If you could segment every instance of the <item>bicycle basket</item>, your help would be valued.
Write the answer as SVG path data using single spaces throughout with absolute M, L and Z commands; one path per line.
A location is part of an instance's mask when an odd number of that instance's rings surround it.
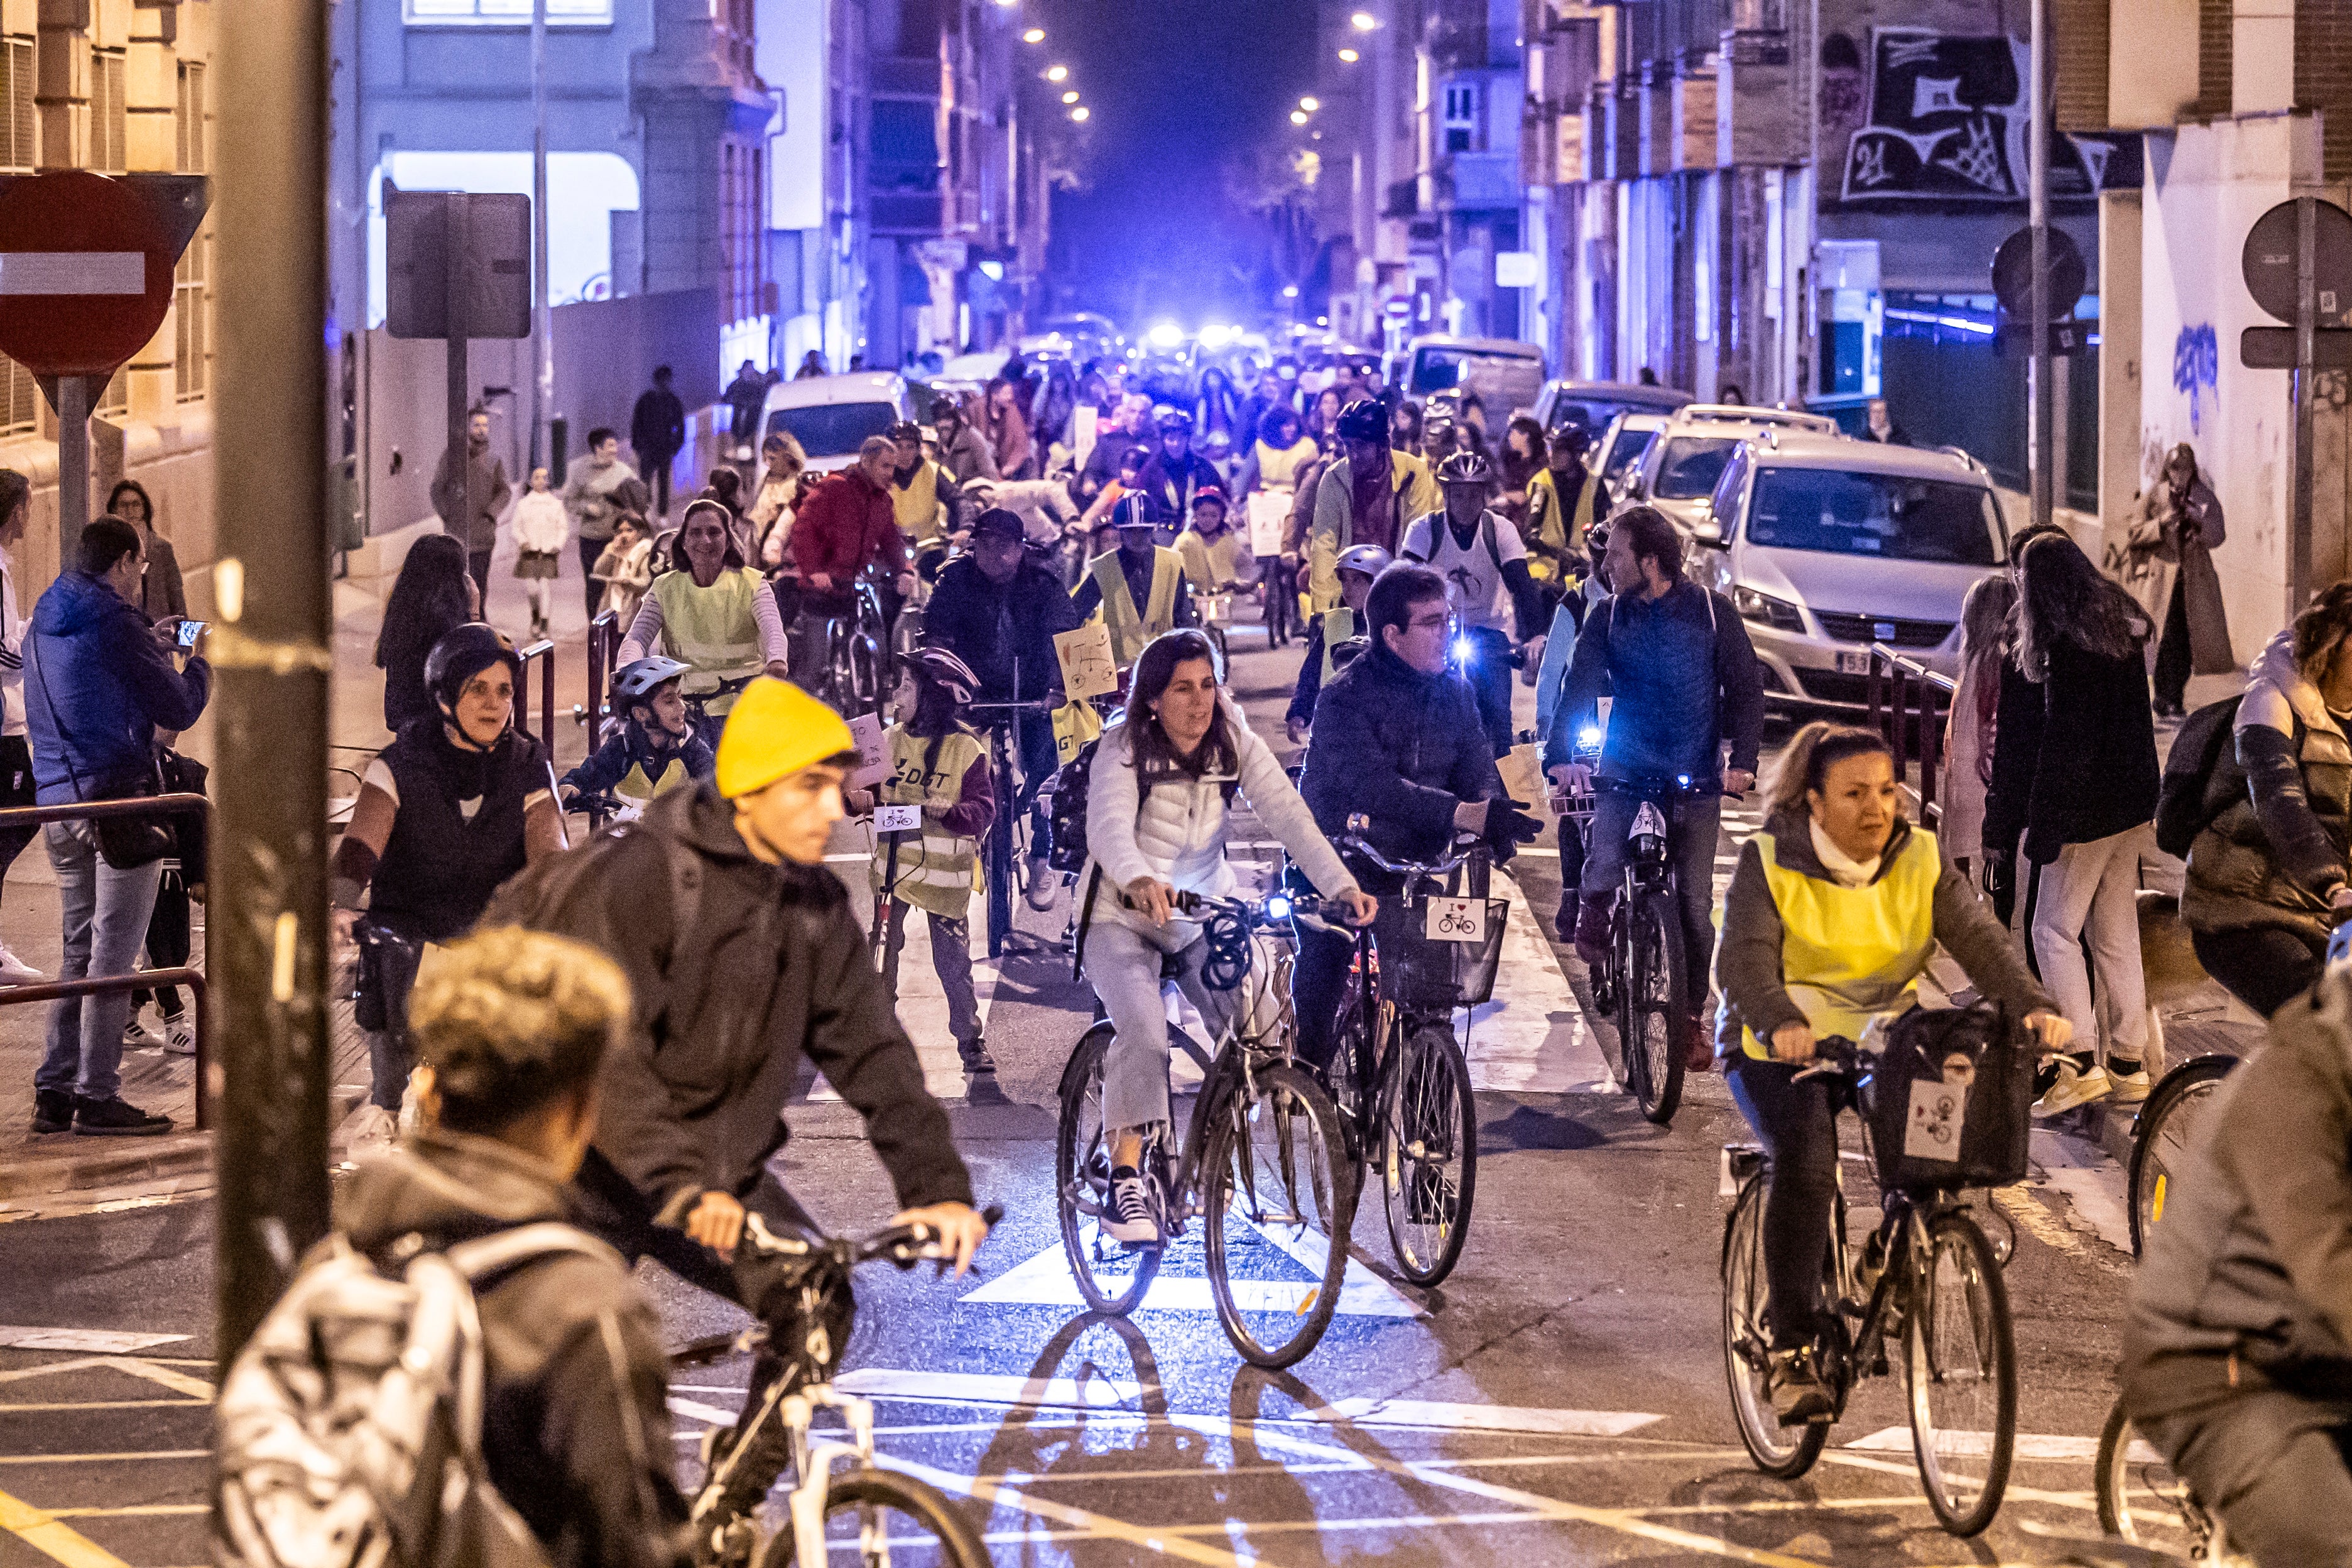
M 1437 1009 L 1479 1005 L 1490 999 L 1496 979 L 1509 905 L 1507 900 L 1486 900 L 1486 918 L 1483 942 L 1464 942 L 1433 939 L 1425 934 L 1426 904 L 1417 900 L 1408 907 L 1401 899 L 1383 898 L 1373 928 L 1383 994 L 1407 1008 Z
M 1888 1026 L 1886 1048 L 1875 1062 L 1862 1100 L 1881 1186 L 1892 1190 L 2002 1186 L 2026 1177 L 2035 1058 L 2000 1008 L 1913 1009 Z

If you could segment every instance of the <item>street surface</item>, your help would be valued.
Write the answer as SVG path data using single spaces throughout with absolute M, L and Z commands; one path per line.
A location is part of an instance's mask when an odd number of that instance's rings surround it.
M 1747 1135 L 1717 1075 L 1694 1079 L 1671 1130 L 1651 1127 L 1613 1086 L 1611 1037 L 1586 1023 L 1576 962 L 1549 940 L 1559 863 L 1549 836 L 1520 858 L 1504 975 L 1468 1034 L 1481 1124 L 1475 1215 L 1460 1268 L 1437 1291 L 1394 1285 L 1377 1200 L 1364 1205 L 1340 1310 L 1318 1349 L 1289 1373 L 1263 1373 L 1238 1360 L 1208 1306 L 1198 1247 L 1172 1249 L 1151 1296 L 1129 1321 L 1082 1315 L 1060 1251 L 1051 1193 L 1056 1080 L 1092 1000 L 1057 944 L 1067 908 L 1019 915 L 1027 938 L 979 973 L 998 1078 L 969 1090 L 958 1068 L 918 921 L 902 963 L 903 1008 L 985 1201 L 1007 1208 L 975 1280 L 867 1271 L 843 1384 L 877 1399 L 885 1457 L 966 1500 L 999 1563 L 1933 1563 L 2060 1561 L 2057 1535 L 2095 1536 L 2089 1459 L 2106 1407 L 2125 1285 L 2120 1176 L 2087 1140 L 2037 1132 L 2035 1179 L 1979 1207 L 1994 1234 L 2015 1233 L 2008 1275 L 2022 1373 L 2018 1462 L 2000 1518 L 1980 1542 L 1958 1542 L 1935 1527 L 1915 1475 L 1895 1383 L 1865 1384 L 1812 1475 L 1786 1485 L 1758 1475 L 1738 1446 L 1726 1395 L 1720 1340 L 1718 1147 Z M 199 1185 L 56 1205 L 0 1229 L 0 1568 L 171 1568 L 203 1562 L 210 1354 L 211 1200 Z M 823 1221 L 847 1231 L 877 1224 L 894 1205 L 851 1113 L 818 1090 L 795 1111 L 782 1175 Z M 672 1399 L 680 1456 L 739 1403 L 747 1366 L 740 1358 L 682 1373 Z M 1276 744 L 1297 651 L 1267 652 L 1245 627 L 1236 631 L 1235 689 Z M 674 1342 L 738 1324 L 740 1315 L 646 1268 Z M 836 868 L 864 899 L 863 835 L 844 827 Z M 1753 826 L 1752 809 L 1727 813 L 1726 878 L 1733 836 Z M 1875 1207 L 1866 1171 L 1852 1165 L 1854 1205 Z

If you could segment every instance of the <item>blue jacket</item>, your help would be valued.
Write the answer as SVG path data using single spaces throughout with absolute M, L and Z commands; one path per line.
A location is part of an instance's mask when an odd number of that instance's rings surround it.
M 1720 748 L 1729 742 L 1729 767 L 1752 773 L 1757 764 L 1764 705 L 1760 668 L 1739 615 L 1727 600 L 1685 580 L 1654 602 L 1623 593 L 1588 609 L 1572 655 L 1562 694 L 1553 709 L 1543 760 L 1547 768 L 1573 761 L 1573 729 L 1594 716 L 1600 697 L 1614 696 L 1601 757 L 1601 775 L 1618 780 L 1652 780 L 1686 774 L 1696 781 L 1717 778 L 1724 765 Z
M 205 708 L 211 680 L 205 659 L 192 657 L 184 672 L 173 668 L 173 656 L 156 637 L 148 616 L 94 575 L 69 570 L 42 594 L 34 610 L 24 643 L 26 711 L 38 802 L 41 805 L 105 798 L 152 778 L 155 729 L 180 731 L 192 726 Z
M 969 554 L 951 562 L 940 572 L 925 616 L 925 640 L 959 656 L 980 680 L 982 697 L 990 701 L 1023 701 L 1041 699 L 1061 680 L 1053 637 L 1083 625 L 1083 614 L 1058 581 L 1033 560 L 1024 558 L 1010 583 L 1001 586 L 989 580 Z M 1016 659 L 1021 689 L 1013 690 Z
M 1364 839 L 1391 858 L 1432 859 L 1444 851 L 1452 837 L 1454 808 L 1463 802 L 1500 797 L 1504 791 L 1471 688 L 1452 674 L 1426 675 L 1412 668 L 1385 647 L 1375 647 L 1353 661 L 1319 691 L 1300 789 L 1320 828 L 1334 840 L 1345 831 L 1349 814 L 1361 812 L 1371 819 Z

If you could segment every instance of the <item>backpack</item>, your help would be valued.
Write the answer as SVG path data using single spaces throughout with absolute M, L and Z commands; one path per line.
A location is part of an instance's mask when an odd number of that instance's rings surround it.
M 2170 750 L 2161 779 L 2154 820 L 2157 847 L 2168 855 L 2185 858 L 2198 835 L 2230 804 L 2230 800 L 2212 801 L 2214 773 L 2231 747 L 2242 697 L 2233 697 L 2199 709 L 2182 722 Z
M 609 879 L 607 864 L 614 853 L 614 847 L 645 829 L 642 818 L 608 824 L 575 848 L 546 857 L 509 879 L 499 887 L 478 924 L 485 929 L 503 924 L 530 924 L 534 915 L 564 903 L 578 889 L 593 879 L 605 878 L 608 891 L 617 896 L 619 887 Z M 660 835 L 669 872 L 673 941 L 682 946 L 684 934 L 694 930 L 700 901 L 702 868 L 698 858 L 672 835 Z
M 1092 764 L 1099 745 L 1099 739 L 1086 742 L 1069 763 L 1059 768 L 1047 786 L 1049 840 L 1046 853 L 1049 867 L 1055 871 L 1073 874 L 1082 869 L 1087 860 L 1087 799 Z
M 339 1234 L 297 1276 L 237 1357 L 221 1388 L 215 1412 L 216 1484 L 211 1561 L 219 1568 L 375 1568 L 388 1560 L 413 1568 L 545 1568 L 547 1551 L 488 1480 L 480 1447 L 485 1366 L 476 1292 L 488 1281 L 545 1257 L 568 1252 L 620 1260 L 604 1243 L 569 1225 L 544 1221 L 414 1257 L 401 1275 L 388 1275 Z

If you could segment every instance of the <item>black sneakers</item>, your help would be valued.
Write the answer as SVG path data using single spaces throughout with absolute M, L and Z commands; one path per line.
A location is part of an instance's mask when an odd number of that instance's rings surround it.
M 172 1131 L 173 1123 L 168 1117 L 149 1113 L 129 1104 L 118 1096 L 100 1100 L 76 1096 L 73 1130 L 77 1134 L 93 1136 L 160 1136 Z
M 37 1089 L 31 1130 L 36 1135 L 69 1131 L 75 1110 L 75 1097 L 70 1091 Z
M 974 1036 L 969 1039 L 958 1041 L 957 1047 L 961 1064 L 964 1073 L 976 1076 L 991 1075 L 996 1072 L 996 1065 L 982 1037 Z

